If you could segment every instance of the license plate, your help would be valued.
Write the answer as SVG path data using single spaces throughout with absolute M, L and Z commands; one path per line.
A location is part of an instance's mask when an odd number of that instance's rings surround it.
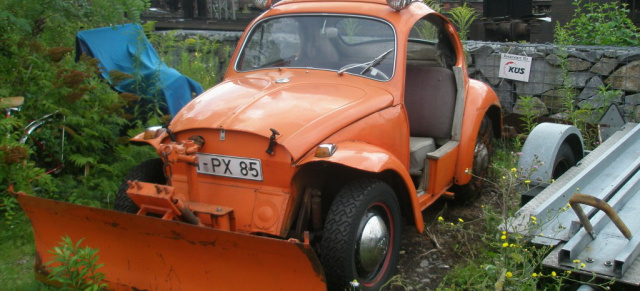
M 229 156 L 209 154 L 197 153 L 198 159 L 198 167 L 197 172 L 204 174 L 228 177 L 261 181 L 263 180 L 261 161 L 257 159 L 246 158 Z

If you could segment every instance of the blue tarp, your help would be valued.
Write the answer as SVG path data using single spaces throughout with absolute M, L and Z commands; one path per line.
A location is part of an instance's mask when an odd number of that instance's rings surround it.
M 164 98 L 163 102 L 167 105 L 169 113 L 173 116 L 192 99 L 192 95 L 196 96 L 203 92 L 202 86 L 193 80 L 181 74 L 176 70 L 168 67 L 158 56 L 156 52 L 145 36 L 141 26 L 136 24 L 127 24 L 82 31 L 78 32 L 76 39 L 76 60 L 82 53 L 100 60 L 101 74 L 117 91 L 130 93 L 142 96 Z M 139 83 L 132 79 L 116 84 L 110 80 L 109 75 L 110 70 L 117 70 L 138 77 L 143 81 Z

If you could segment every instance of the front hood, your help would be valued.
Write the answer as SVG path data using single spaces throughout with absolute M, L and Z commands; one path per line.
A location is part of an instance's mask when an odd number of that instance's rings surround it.
M 327 82 L 327 78 L 314 78 L 306 76 L 289 75 L 290 81 L 285 83 L 274 82 L 272 78 L 248 78 L 228 80 L 205 92 L 182 109 L 172 122 L 170 128 L 175 132 L 191 129 L 201 129 L 212 128 L 253 133 L 268 138 L 271 134 L 271 127 L 280 133 L 276 141 L 287 149 L 295 160 L 333 133 L 357 120 L 392 104 L 394 98 L 387 92 L 375 87 L 350 85 L 345 82 L 346 78 L 337 76 L 336 73 L 327 75 L 334 78 L 337 82 Z

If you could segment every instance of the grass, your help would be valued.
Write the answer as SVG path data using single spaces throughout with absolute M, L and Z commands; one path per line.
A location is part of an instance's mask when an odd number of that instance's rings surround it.
M 3 224 L 0 233 L 0 290 L 51 290 L 49 287 L 35 280 L 34 271 L 34 263 L 35 259 L 34 252 L 35 248 L 33 238 L 33 232 L 30 224 L 24 213 L 20 211 L 10 224 Z

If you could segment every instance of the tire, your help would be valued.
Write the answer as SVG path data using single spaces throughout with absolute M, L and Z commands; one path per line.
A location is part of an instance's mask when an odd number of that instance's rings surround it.
M 570 146 L 565 142 L 563 142 L 559 149 L 554 161 L 552 173 L 552 179 L 557 179 L 568 170 L 572 167 L 576 165 L 576 159 L 574 154 Z
M 324 269 L 328 284 L 330 290 L 343 290 L 348 287 L 350 282 L 357 280 L 360 285 L 360 290 L 379 290 L 392 276 L 397 264 L 401 238 L 402 223 L 399 203 L 392 189 L 386 184 L 377 180 L 359 180 L 344 187 L 337 195 L 328 212 L 319 248 L 320 259 Z M 363 240 L 363 234 L 368 234 L 369 240 Z
M 479 195 L 482 189 L 484 183 L 484 179 L 488 176 L 489 167 L 493 153 L 493 129 L 491 120 L 486 116 L 484 116 L 478 132 L 474 153 L 473 164 L 471 170 L 472 177 L 470 182 L 468 184 L 458 187 L 454 197 L 456 203 L 467 203 Z
M 118 190 L 114 205 L 114 210 L 129 213 L 137 213 L 139 209 L 126 193 L 128 186 L 127 181 L 132 181 L 137 180 L 137 181 L 160 184 L 166 184 L 167 180 L 163 173 L 163 161 L 159 158 L 144 161 L 135 167 L 126 174 L 124 179 Z

